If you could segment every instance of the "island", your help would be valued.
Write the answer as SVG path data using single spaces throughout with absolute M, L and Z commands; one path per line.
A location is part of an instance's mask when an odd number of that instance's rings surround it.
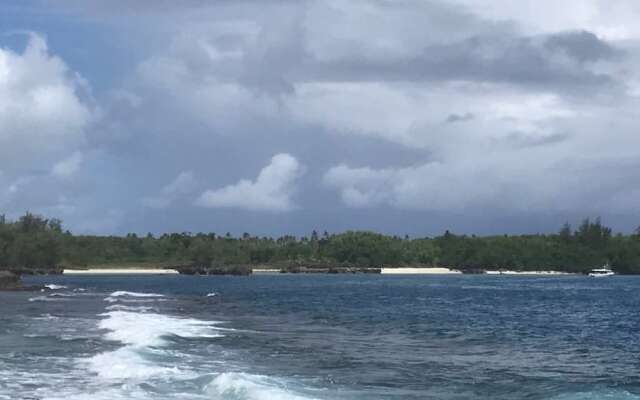
M 0 270 L 4 271 L 2 280 L 4 288 L 15 285 L 14 277 L 27 274 L 96 273 L 121 273 L 132 272 L 158 274 L 213 275 L 250 275 L 255 273 L 398 274 L 416 273 L 509 274 L 530 274 L 553 275 L 564 273 L 581 274 L 608 263 L 617 274 L 640 274 L 640 231 L 630 234 L 615 234 L 597 218 L 584 220 L 576 230 L 565 223 L 557 233 L 489 236 L 461 235 L 447 231 L 438 236 L 413 238 L 362 231 L 335 233 L 313 231 L 307 236 L 258 237 L 245 232 L 241 235 L 190 232 L 140 235 L 135 233 L 119 236 L 77 235 L 63 228 L 62 221 L 28 213 L 13 221 L 0 215 Z

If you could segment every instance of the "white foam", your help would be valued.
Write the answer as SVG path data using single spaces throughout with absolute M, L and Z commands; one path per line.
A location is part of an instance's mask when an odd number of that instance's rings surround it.
M 161 294 L 151 293 L 144 293 L 124 291 L 115 291 L 108 296 L 104 300 L 111 303 L 118 302 L 134 302 L 138 303 L 143 302 L 166 301 L 165 296 Z
M 55 292 L 57 293 L 52 293 L 48 296 L 51 297 L 74 297 L 75 295 L 76 294 L 67 293 L 63 293 Z
M 30 302 L 48 302 L 55 301 L 64 300 L 64 298 L 60 298 L 43 296 L 38 296 L 27 299 Z
M 119 304 L 115 304 L 106 307 L 106 310 L 111 311 L 121 311 L 142 312 L 142 313 L 147 312 L 153 310 L 153 308 L 152 307 L 142 306 L 130 306 Z
M 111 292 L 110 297 L 122 297 L 126 296 L 131 297 L 163 297 L 165 296 L 161 294 L 151 293 L 142 293 L 138 292 L 122 291 L 116 291 L 112 293 Z
M 222 373 L 210 382 L 206 388 L 207 393 L 218 398 L 229 398 L 237 400 L 305 400 L 312 399 L 295 393 L 289 389 L 284 381 L 278 380 L 265 376 L 242 373 Z
M 68 287 L 63 285 L 49 284 L 47 284 L 43 286 L 51 290 L 58 290 L 65 289 Z
M 42 400 L 146 400 L 151 398 L 140 389 L 133 388 L 128 390 L 118 389 L 109 389 L 97 392 L 85 393 L 63 394 L 53 394 L 42 398 Z M 7 396 L 6 399 L 15 400 Z M 2 396 L 0 399 L 4 399 Z
M 213 338 L 223 336 L 216 332 L 215 322 L 210 322 L 193 319 L 175 317 L 153 313 L 143 313 L 124 311 L 111 311 L 101 315 L 108 317 L 100 321 L 99 327 L 110 331 L 104 336 L 109 340 L 118 341 L 127 345 L 140 346 L 163 346 L 166 342 L 164 338 L 173 335 L 186 338 Z
M 32 319 L 37 320 L 47 320 L 49 321 L 54 320 L 58 320 L 59 318 L 59 317 L 51 315 L 52 314 L 46 313 L 38 317 L 35 317 Z
M 157 365 L 147 360 L 140 354 L 139 350 L 130 346 L 126 346 L 115 351 L 98 354 L 82 362 L 87 366 L 88 370 L 95 373 L 99 378 L 109 380 L 117 380 L 126 379 L 141 380 L 160 375 L 165 376 L 179 374 L 180 370 L 176 367 L 168 367 Z
M 217 293 L 213 292 L 209 293 L 205 296 L 208 297 L 214 297 L 218 295 Z

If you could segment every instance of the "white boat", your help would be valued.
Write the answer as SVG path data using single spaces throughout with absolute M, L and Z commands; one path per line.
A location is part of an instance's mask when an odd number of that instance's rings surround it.
M 615 275 L 615 272 L 611 270 L 608 266 L 608 265 L 603 266 L 605 267 L 593 269 L 589 272 L 588 276 L 593 277 L 606 277 Z

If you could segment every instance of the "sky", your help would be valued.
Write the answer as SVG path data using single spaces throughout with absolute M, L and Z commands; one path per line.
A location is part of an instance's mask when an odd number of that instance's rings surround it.
M 414 237 L 438 235 L 447 229 L 457 233 L 513 234 L 557 231 L 566 220 L 576 226 L 582 218 L 599 216 L 616 231 L 629 232 L 640 224 L 640 20 L 640 2 L 633 0 L 321 0 L 3 0 L 0 6 L 0 212 L 14 218 L 28 211 L 62 219 L 66 227 L 76 233 L 105 234 L 183 232 L 250 233 L 259 235 L 306 234 L 312 231 L 370 230 Z

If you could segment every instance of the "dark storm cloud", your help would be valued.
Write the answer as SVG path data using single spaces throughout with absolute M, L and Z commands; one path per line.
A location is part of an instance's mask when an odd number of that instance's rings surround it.
M 599 40 L 595 41 L 585 40 L 585 36 L 589 38 L 593 35 L 586 32 L 577 36 L 570 34 L 547 37 L 492 36 L 474 37 L 451 43 L 430 45 L 423 48 L 420 54 L 409 60 L 386 60 L 375 63 L 369 60 L 353 58 L 331 63 L 314 63 L 308 66 L 308 76 L 319 80 L 368 81 L 386 80 L 391 81 L 430 82 L 462 80 L 480 82 L 506 83 L 517 86 L 546 89 L 565 94 L 583 94 L 590 91 L 610 91 L 618 89 L 618 84 L 613 76 L 600 72 L 593 71 L 583 64 L 587 61 L 608 60 L 615 54 L 622 54 L 612 46 Z M 564 52 L 572 58 L 573 62 L 566 62 L 556 59 L 557 52 Z M 595 53 L 588 52 L 587 46 L 594 46 Z
M 617 89 L 617 81 L 610 75 L 590 69 L 588 63 L 611 59 L 623 52 L 589 31 L 572 31 L 543 35 L 524 35 L 507 23 L 482 20 L 465 9 L 447 3 L 406 1 L 396 2 L 373 1 L 367 4 L 390 16 L 389 21 L 396 23 L 391 17 L 399 12 L 417 16 L 427 22 L 422 26 L 410 28 L 416 33 L 403 33 L 407 28 L 400 25 L 390 33 L 363 22 L 352 28 L 355 33 L 360 29 L 369 34 L 367 39 L 335 39 L 336 56 L 328 60 L 314 49 L 308 26 L 314 17 L 314 3 L 305 1 L 274 0 L 265 3 L 248 0 L 239 2 L 192 0 L 178 2 L 168 1 L 101 1 L 85 2 L 67 0 L 67 4 L 99 12 L 118 10 L 138 12 L 147 11 L 168 16 L 174 15 L 177 24 L 196 7 L 201 18 L 211 15 L 211 26 L 226 21 L 255 21 L 258 35 L 248 37 L 242 32 L 206 32 L 199 28 L 187 37 L 195 44 L 190 51 L 185 43 L 177 54 L 195 76 L 214 76 L 218 79 L 233 81 L 263 93 L 276 94 L 292 93 L 295 83 L 312 81 L 345 82 L 382 81 L 431 82 L 462 80 L 477 82 L 493 82 L 558 91 L 565 94 L 583 94 L 590 91 L 609 91 Z M 402 42 L 405 38 L 414 49 L 412 54 L 399 55 L 391 53 L 381 57 L 372 57 L 371 52 L 378 42 Z M 242 51 L 244 55 L 233 62 L 214 60 L 200 49 L 196 51 L 198 41 L 222 52 Z M 189 31 L 190 26 L 167 27 L 169 32 Z M 359 13 L 362 1 L 343 7 Z M 333 22 L 327 21 L 326 38 L 332 38 Z M 559 54 L 568 56 L 569 61 L 558 59 Z M 258 15 L 255 7 L 262 9 Z
M 569 56 L 580 62 L 593 62 L 601 60 L 609 60 L 621 54 L 621 51 L 608 43 L 600 39 L 593 32 L 583 31 L 564 32 L 551 35 L 545 40 L 545 47 L 554 52 L 560 51 L 564 52 Z

